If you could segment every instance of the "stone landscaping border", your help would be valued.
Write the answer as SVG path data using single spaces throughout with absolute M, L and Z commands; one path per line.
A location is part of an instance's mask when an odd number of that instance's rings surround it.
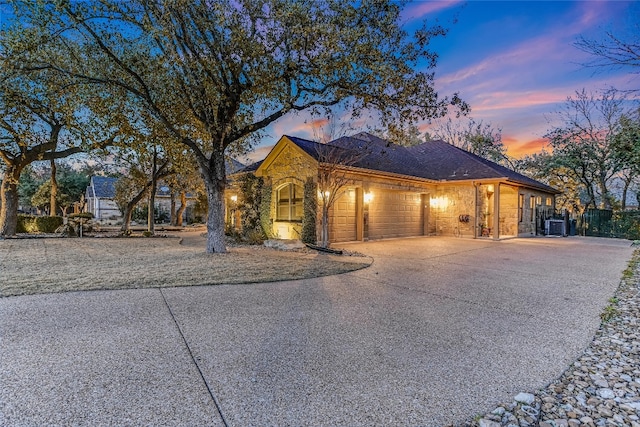
M 563 375 L 545 388 L 534 393 L 519 393 L 511 403 L 499 406 L 490 413 L 461 424 L 465 427 L 529 427 L 533 426 L 548 427 L 596 427 L 607 426 L 640 427 L 640 250 L 636 250 L 616 292 L 601 315 L 602 323 L 590 345 Z

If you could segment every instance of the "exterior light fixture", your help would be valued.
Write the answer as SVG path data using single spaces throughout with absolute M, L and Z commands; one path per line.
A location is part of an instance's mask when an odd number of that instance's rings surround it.
M 494 186 L 493 184 L 489 184 L 488 186 L 487 184 L 487 193 L 488 195 L 492 195 L 494 192 Z
M 430 200 L 430 207 L 440 210 L 444 210 L 448 207 L 449 203 L 449 200 L 447 196 L 441 196 L 437 197 L 431 197 Z
M 233 202 L 237 202 L 238 198 L 237 195 L 232 195 L 230 198 L 231 201 Z
M 363 196 L 364 203 L 370 203 L 373 198 L 373 194 L 370 192 L 365 192 Z

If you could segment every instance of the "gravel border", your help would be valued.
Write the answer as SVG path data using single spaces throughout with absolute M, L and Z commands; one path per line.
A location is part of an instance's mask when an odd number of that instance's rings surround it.
M 532 426 L 549 427 L 596 427 L 607 426 L 640 427 L 640 249 L 635 251 L 618 288 L 601 315 L 602 322 L 593 340 L 580 357 L 567 369 L 563 375 L 545 388 L 532 393 L 523 392 L 516 395 L 511 403 L 501 405 L 489 413 L 462 424 L 465 427 L 528 427 Z

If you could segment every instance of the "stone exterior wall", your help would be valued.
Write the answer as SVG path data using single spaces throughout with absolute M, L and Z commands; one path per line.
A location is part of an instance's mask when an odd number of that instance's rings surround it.
M 428 235 L 436 235 L 470 237 L 474 237 L 474 227 L 477 213 L 475 207 L 475 187 L 471 184 L 454 184 L 438 186 L 435 193 L 430 194 L 429 202 L 430 204 L 428 224 Z
M 499 221 L 500 225 L 499 234 L 500 237 L 515 237 L 518 233 L 518 188 L 512 186 L 501 184 L 500 187 L 500 204 Z

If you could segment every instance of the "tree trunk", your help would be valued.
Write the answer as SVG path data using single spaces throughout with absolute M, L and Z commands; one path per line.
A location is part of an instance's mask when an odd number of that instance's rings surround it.
M 323 203 L 322 214 L 322 224 L 321 243 L 321 247 L 326 248 L 329 246 L 329 232 L 328 228 L 329 216 L 329 206 Z
M 180 196 L 180 198 L 181 204 L 176 213 L 175 224 L 177 226 L 183 226 L 183 215 L 187 207 L 187 202 L 186 191 L 181 191 Z
M 18 184 L 22 167 L 14 165 L 7 165 L 4 178 L 0 185 L 0 236 L 15 236 L 17 227 L 19 200 L 18 193 Z
M 50 159 L 51 171 L 51 177 L 50 181 L 51 185 L 50 192 L 50 203 L 49 216 L 56 216 L 57 208 L 57 203 L 58 185 L 56 177 L 56 164 L 54 159 Z
M 127 234 L 130 230 L 130 226 L 132 215 L 133 208 L 136 204 L 129 202 L 125 207 L 123 214 L 123 222 L 121 227 L 121 231 Z
M 126 232 L 130 231 L 130 226 L 132 214 L 134 208 L 142 199 L 146 193 L 147 186 L 136 195 L 130 202 L 126 204 L 123 214 L 123 223 L 120 231 Z
M 154 209 L 155 201 L 155 184 L 152 184 L 149 196 L 148 203 L 147 231 L 154 234 L 155 226 L 155 207 Z
M 17 183 L 13 183 L 7 175 L 0 186 L 0 236 L 13 236 L 16 234 L 18 214 L 18 196 Z
M 207 194 L 208 207 L 207 222 L 207 240 L 206 249 L 207 253 L 226 253 L 225 232 L 225 200 L 224 195 L 226 183 L 226 178 L 224 152 L 214 152 L 206 164 L 200 166 Z M 205 159 L 198 159 L 201 163 Z
M 155 201 L 157 178 L 157 151 L 155 146 L 152 165 L 151 184 L 148 203 L 148 218 L 147 231 L 150 233 L 154 233 L 155 227 Z
M 598 178 L 598 186 L 600 190 L 601 196 L 601 202 L 604 209 L 611 210 L 612 208 L 612 204 L 611 197 L 609 191 L 607 187 L 605 178 L 601 174 Z
M 172 189 L 170 195 L 170 225 L 172 226 L 176 226 L 177 224 L 176 204 L 175 193 Z
M 630 174 L 629 176 L 625 177 L 624 182 L 621 201 L 621 210 L 624 211 L 626 210 L 626 201 L 628 193 L 628 190 L 633 180 L 633 176 Z

